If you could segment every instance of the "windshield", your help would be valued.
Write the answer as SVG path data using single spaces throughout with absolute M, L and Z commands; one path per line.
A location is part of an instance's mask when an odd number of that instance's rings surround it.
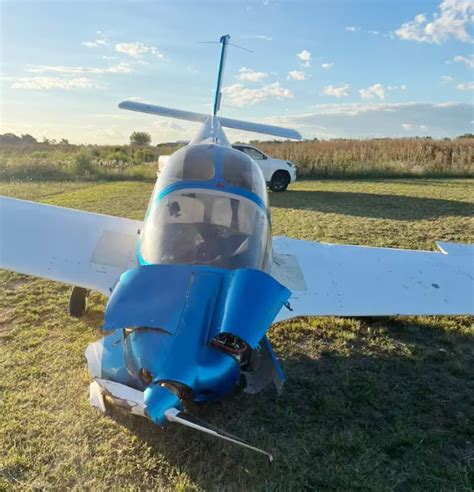
M 268 220 L 264 211 L 252 201 L 237 195 L 209 190 L 196 192 L 181 190 L 168 195 L 155 204 L 146 222 L 140 241 L 140 250 L 142 257 L 149 264 L 189 264 L 208 265 L 230 269 L 245 268 L 262 269 L 269 254 L 267 250 L 269 229 Z
M 163 185 L 168 185 L 181 180 L 206 181 L 210 180 L 214 177 L 215 171 L 215 150 L 213 145 L 194 145 L 187 146 L 179 150 L 170 157 L 161 174 L 160 179 Z

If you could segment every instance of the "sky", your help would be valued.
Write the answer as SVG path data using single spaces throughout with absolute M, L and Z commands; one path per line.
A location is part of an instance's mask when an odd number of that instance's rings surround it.
M 191 138 L 197 129 L 195 124 L 121 110 L 117 106 L 121 100 L 141 101 L 185 110 L 208 113 L 211 108 L 216 79 L 220 45 L 207 42 L 218 41 L 221 35 L 230 34 L 231 42 L 252 52 L 233 47 L 229 49 L 225 73 L 221 114 L 230 117 L 297 128 L 305 138 L 356 138 L 421 136 L 450 137 L 474 131 L 473 91 L 474 0 L 232 0 L 76 1 L 34 2 L 0 0 L 1 52 L 0 81 L 0 133 L 31 134 L 40 140 L 67 138 L 71 143 L 124 144 L 134 130 L 150 132 L 153 143 Z M 257 135 L 227 131 L 232 140 L 251 139 Z

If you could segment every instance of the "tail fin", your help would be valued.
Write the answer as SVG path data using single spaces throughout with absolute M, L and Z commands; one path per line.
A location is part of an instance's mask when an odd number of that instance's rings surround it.
M 225 62 L 227 50 L 227 46 L 230 39 L 230 35 L 225 35 L 220 38 L 220 42 L 222 45 L 219 65 L 217 82 L 214 102 L 213 111 L 213 116 L 216 116 L 220 108 L 220 104 L 222 95 L 221 89 L 223 78 Z
M 165 415 L 168 421 L 177 423 L 223 439 L 229 441 L 265 455 L 269 458 L 270 462 L 273 461 L 273 456 L 269 453 L 261 449 L 257 448 L 230 434 L 200 420 L 187 413 L 171 407 L 170 409 L 166 410 Z
M 295 130 L 271 125 L 255 123 L 217 116 L 221 126 L 234 129 L 258 133 L 271 135 L 279 137 L 300 140 L 302 139 L 301 134 Z M 146 113 L 201 123 L 207 119 L 208 115 L 192 112 L 147 104 L 143 103 L 128 101 L 124 101 L 119 104 L 119 108 L 133 111 Z

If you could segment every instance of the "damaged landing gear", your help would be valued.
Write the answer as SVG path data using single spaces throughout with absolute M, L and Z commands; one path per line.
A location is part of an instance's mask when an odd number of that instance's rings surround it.
M 81 287 L 74 286 L 71 291 L 69 302 L 69 313 L 71 317 L 79 318 L 83 316 L 87 308 L 87 298 L 90 292 L 89 290 Z

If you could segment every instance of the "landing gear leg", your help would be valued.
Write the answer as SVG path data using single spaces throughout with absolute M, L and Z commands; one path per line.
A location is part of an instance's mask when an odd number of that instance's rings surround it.
M 89 294 L 89 290 L 84 288 L 73 286 L 70 296 L 69 305 L 69 312 L 70 316 L 74 317 L 79 318 L 85 313 L 87 306 L 87 298 Z

